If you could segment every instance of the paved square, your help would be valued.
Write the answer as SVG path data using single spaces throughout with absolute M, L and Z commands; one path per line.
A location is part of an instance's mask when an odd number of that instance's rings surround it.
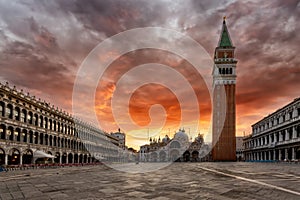
M 267 199 L 292 199 L 290 200 L 300 199 L 300 164 L 276 163 L 244 163 L 174 163 L 162 169 L 147 173 L 125 173 L 108 167 L 104 165 L 79 167 L 71 167 L 51 169 L 40 169 L 20 171 L 0 172 L 0 198 L 4 200 L 9 199 L 103 199 L 154 199 L 158 200 L 179 199 Z M 149 167 L 150 163 L 141 163 L 139 164 L 131 163 L 122 165 L 116 164 L 116 167 L 129 168 L 138 168 Z

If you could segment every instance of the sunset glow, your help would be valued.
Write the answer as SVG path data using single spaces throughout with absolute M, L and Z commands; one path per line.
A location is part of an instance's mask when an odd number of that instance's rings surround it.
M 175 30 L 196 40 L 208 53 L 212 59 L 220 34 L 223 16 L 227 16 L 227 25 L 236 50 L 237 68 L 236 101 L 237 126 L 236 135 L 240 136 L 251 133 L 251 125 L 299 96 L 300 59 L 298 55 L 300 40 L 299 34 L 300 28 L 297 24 L 300 19 L 300 5 L 298 0 L 278 1 L 186 1 L 182 3 L 170 1 L 128 1 L 90 1 L 90 6 L 82 6 L 87 3 L 83 1 L 60 1 L 47 2 L 37 1 L 31 4 L 0 1 L 0 82 L 7 82 L 60 108 L 72 114 L 72 97 L 74 82 L 80 66 L 91 51 L 105 39 L 127 30 L 144 27 L 161 27 Z M 171 137 L 177 129 L 183 126 L 190 137 L 195 137 L 198 133 L 191 125 L 196 111 L 200 111 L 199 125 L 201 133 L 208 134 L 210 130 L 211 110 L 211 101 L 207 86 L 202 77 L 188 61 L 173 53 L 158 49 L 141 49 L 121 55 L 113 51 L 97 56 L 97 62 L 103 62 L 113 55 L 118 56 L 99 80 L 94 98 L 95 105 L 86 109 L 95 110 L 101 128 L 108 132 L 116 132 L 118 128 L 127 133 L 127 145 L 135 148 L 148 142 L 149 137 L 161 138 L 168 133 Z M 148 73 L 156 73 L 151 70 L 151 63 L 165 65 L 181 74 L 193 89 L 199 106 L 195 106 L 191 101 L 185 102 L 188 123 L 180 126 L 182 111 L 180 102 L 172 90 L 156 83 L 144 85 L 131 92 L 126 89 L 133 82 L 147 78 L 147 72 L 137 77 L 126 76 L 131 70 L 145 64 L 150 64 Z M 128 106 L 128 113 L 117 113 L 118 109 L 112 110 L 112 100 L 117 89 L 118 81 L 123 78 L 127 80 L 128 86 L 121 86 L 120 94 L 126 95 L 132 92 Z M 131 129 L 125 115 L 129 115 L 134 125 L 141 127 Z M 123 123 L 116 123 L 114 114 L 118 116 Z M 180 83 L 171 82 L 172 86 L 182 87 Z M 186 52 L 197 57 L 199 52 Z M 122 95 L 115 102 L 123 102 Z M 161 130 L 159 134 L 154 134 L 156 130 Z M 167 77 L 167 73 L 159 75 Z M 125 108 L 120 105 L 120 110 Z M 87 120 L 91 116 L 85 116 Z

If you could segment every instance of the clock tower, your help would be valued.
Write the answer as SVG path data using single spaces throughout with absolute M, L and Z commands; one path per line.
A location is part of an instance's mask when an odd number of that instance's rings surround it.
M 226 24 L 226 19 L 224 16 L 222 27 L 222 29 L 218 45 L 215 50 L 214 58 L 213 77 L 213 126 L 212 128 L 213 140 L 212 159 L 215 161 L 236 161 L 236 140 L 235 136 L 236 128 L 236 101 L 235 97 L 236 81 L 236 67 L 237 61 L 234 55 L 235 48 L 232 43 Z

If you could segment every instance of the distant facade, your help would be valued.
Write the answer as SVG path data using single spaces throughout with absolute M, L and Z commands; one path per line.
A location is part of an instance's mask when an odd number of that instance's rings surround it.
M 38 151 L 40 156 L 42 154 L 54 156 L 53 162 L 58 163 L 87 163 L 99 160 L 110 161 L 120 161 L 119 142 L 118 138 L 108 134 L 82 121 L 76 119 L 69 114 L 60 110 L 41 100 L 29 95 L 10 87 L 7 82 L 7 85 L 0 84 L 0 165 L 13 165 L 32 164 L 34 161 L 34 154 Z
M 236 128 L 236 105 L 235 96 L 236 74 L 236 67 L 237 61 L 234 54 L 235 48 L 232 43 L 224 18 L 221 34 L 218 45 L 215 50 L 214 60 L 213 77 L 213 142 L 212 157 L 213 161 L 236 161 L 236 140 L 235 136 Z M 226 118 L 223 124 L 222 119 Z
M 180 130 L 174 134 L 174 138 L 170 139 L 167 135 L 162 139 L 150 139 L 150 144 L 147 144 L 140 147 L 139 156 L 139 160 L 142 162 L 167 162 L 171 161 L 184 162 L 188 162 L 207 161 L 209 158 L 210 146 L 204 143 L 203 135 L 199 134 L 192 143 L 190 142 L 187 134 L 186 134 L 184 129 Z
M 237 136 L 236 139 L 236 160 L 239 161 L 243 161 L 244 159 L 244 151 L 243 138 L 245 137 Z
M 118 146 L 122 149 L 125 150 L 126 145 L 125 147 L 126 136 L 124 132 L 123 134 L 119 128 L 118 131 L 119 132 L 111 133 L 112 136 L 118 138 L 119 144 L 118 142 Z
M 295 99 L 295 100 L 259 121 L 252 125 L 252 134 L 244 138 L 243 141 L 245 148 L 244 152 L 246 161 L 287 161 L 300 160 L 300 98 Z

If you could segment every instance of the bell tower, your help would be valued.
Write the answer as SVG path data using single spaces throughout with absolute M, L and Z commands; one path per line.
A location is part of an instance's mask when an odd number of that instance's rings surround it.
M 236 128 L 236 102 L 235 98 L 236 74 L 236 67 L 237 61 L 234 56 L 235 47 L 233 45 L 226 24 L 226 19 L 224 16 L 222 27 L 221 35 L 219 40 L 218 45 L 215 49 L 214 60 L 214 65 L 212 74 L 213 76 L 213 125 L 212 129 L 213 133 L 213 142 L 212 157 L 213 161 L 236 161 L 236 140 L 235 136 Z M 221 120 L 225 118 L 224 123 L 221 123 Z

